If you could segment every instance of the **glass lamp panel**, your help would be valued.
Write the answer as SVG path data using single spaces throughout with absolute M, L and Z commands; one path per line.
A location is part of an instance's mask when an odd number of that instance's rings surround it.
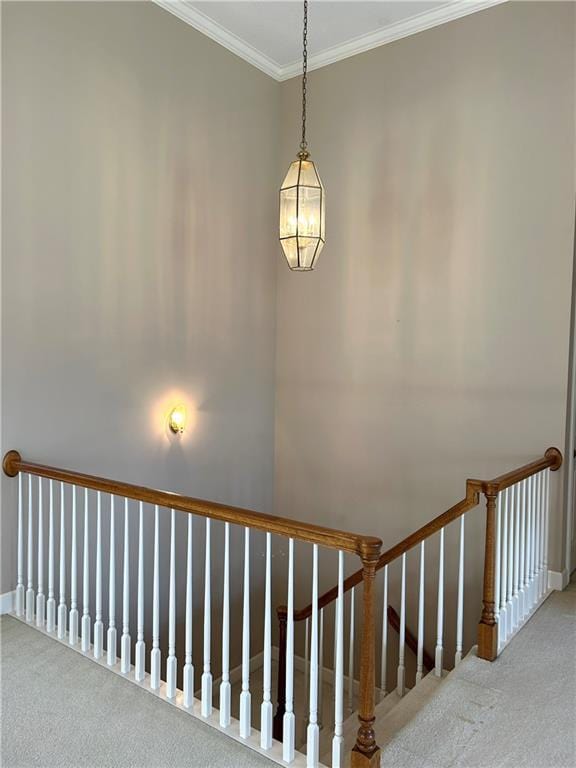
M 289 266 L 293 270 L 298 269 L 298 257 L 297 240 L 295 236 L 281 241 L 281 245 Z
M 316 187 L 320 186 L 319 178 L 316 172 L 314 163 L 308 159 L 301 161 L 300 177 L 299 184 L 307 186 Z
M 313 268 L 316 254 L 321 242 L 318 238 L 300 237 L 297 238 L 298 243 L 299 259 L 299 266 L 295 269 L 308 270 Z
M 298 228 L 297 235 L 305 237 L 320 237 L 321 231 L 321 201 L 322 197 L 320 188 L 299 187 L 299 192 L 297 216 L 297 222 Z
M 295 186 L 298 184 L 299 172 L 300 160 L 296 160 L 290 164 L 288 171 L 282 184 L 282 188 Z
M 280 238 L 295 236 L 297 233 L 297 217 L 298 187 L 292 187 L 287 189 L 282 189 L 280 193 Z

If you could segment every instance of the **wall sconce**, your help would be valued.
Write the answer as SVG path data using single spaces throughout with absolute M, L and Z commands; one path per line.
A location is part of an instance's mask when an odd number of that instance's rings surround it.
M 184 431 L 186 423 L 186 412 L 183 405 L 177 405 L 170 411 L 168 422 L 170 430 L 176 434 L 182 434 Z

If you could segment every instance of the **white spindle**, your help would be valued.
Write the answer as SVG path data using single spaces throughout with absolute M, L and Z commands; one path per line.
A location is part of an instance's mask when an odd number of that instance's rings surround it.
M 130 596 L 129 573 L 129 506 L 128 499 L 124 498 L 124 541 L 123 564 L 123 626 L 121 640 L 121 672 L 125 674 L 131 671 L 131 640 L 129 632 L 129 608 Z
M 66 567 L 65 550 L 65 544 L 66 540 L 65 531 L 65 496 L 64 483 L 60 482 L 60 540 L 59 563 L 59 594 L 58 617 L 58 638 L 63 640 L 66 634 L 67 618 L 67 609 L 65 595 Z
M 380 686 L 383 697 L 387 695 L 387 656 L 388 634 L 388 565 L 384 565 L 383 588 L 382 619 L 381 665 Z
M 77 499 L 77 490 L 76 486 L 72 486 L 72 522 L 71 545 L 71 608 L 69 616 L 69 644 L 74 645 L 78 642 L 79 618 L 77 599 L 77 507 L 76 503 Z
M 188 520 L 187 557 L 186 596 L 185 639 L 185 663 L 183 671 L 183 702 L 185 707 L 189 708 L 193 706 L 194 690 L 194 670 L 192 662 L 192 629 L 193 607 L 193 583 L 192 579 L 193 557 L 193 518 L 190 513 Z
M 36 599 L 36 625 L 40 627 L 44 627 L 45 617 L 44 573 L 43 562 L 44 549 L 43 514 L 43 487 L 42 478 L 38 476 L 38 589 Z
M 548 593 L 549 587 L 548 560 L 549 534 L 549 508 L 550 492 L 549 488 L 550 474 L 550 470 L 546 469 L 544 472 L 544 541 L 543 564 L 544 575 L 543 580 L 543 589 L 544 593 Z
M 352 587 L 350 594 L 350 616 L 349 639 L 348 672 L 348 708 L 349 712 L 353 712 L 354 692 L 354 652 L 355 630 L 355 587 Z
M 401 557 L 401 596 L 400 615 L 399 638 L 399 660 L 397 674 L 397 693 L 400 697 L 404 696 L 405 690 L 405 637 L 406 615 L 406 552 Z
M 324 642 L 324 610 L 322 607 L 319 612 L 319 643 L 318 666 L 318 722 L 319 728 L 323 728 L 323 722 L 322 718 L 323 712 L 323 672 L 324 654 L 323 650 Z
M 304 651 L 304 691 L 308 691 L 309 671 L 309 618 L 306 618 L 305 623 Z
M 515 628 L 520 623 L 519 603 L 519 570 L 520 546 L 521 502 L 521 482 L 515 485 L 514 505 L 513 509 L 514 517 L 514 534 L 513 557 L 513 576 L 512 599 L 512 606 L 513 624 Z
M 145 652 L 144 629 L 144 536 L 143 529 L 144 525 L 143 516 L 143 502 L 139 501 L 139 525 L 138 548 L 138 573 L 137 616 L 137 641 L 135 647 L 135 678 L 138 682 L 142 682 L 145 677 Z
M 251 696 L 249 688 L 250 642 L 250 570 L 249 566 L 250 554 L 250 530 L 246 526 L 245 531 L 244 564 L 243 618 L 242 643 L 242 690 L 240 696 L 240 736 L 245 739 L 250 737 L 251 732 Z
M 33 509 L 32 486 L 32 476 L 28 474 L 28 511 L 27 552 L 27 588 L 25 598 L 25 606 L 26 620 L 31 623 L 34 618 L 34 601 L 33 578 Z
M 18 478 L 18 543 L 17 566 L 17 582 L 15 604 L 16 616 L 24 616 L 25 596 L 24 576 L 23 533 L 23 473 L 19 471 Z
M 102 525 L 101 502 L 101 492 L 97 491 L 97 522 L 96 545 L 96 584 L 95 607 L 94 640 L 93 652 L 96 659 L 100 659 L 103 654 L 103 641 L 104 631 L 102 601 Z
M 443 668 L 443 634 L 444 612 L 444 528 L 440 529 L 439 546 L 439 562 L 438 585 L 437 616 L 437 633 L 435 653 L 435 667 L 434 672 L 437 677 L 441 677 Z
M 508 635 L 512 634 L 514 627 L 513 604 L 512 600 L 513 596 L 513 569 L 514 553 L 513 549 L 514 539 L 514 516 L 515 494 L 515 487 L 511 486 L 508 490 L 509 494 L 508 505 L 508 524 L 509 528 L 508 537 L 508 558 L 507 563 L 508 567 L 507 584 L 507 623 Z
M 48 554 L 48 599 L 46 605 L 47 621 L 46 626 L 47 632 L 54 633 L 56 626 L 56 606 L 54 586 L 54 565 L 55 551 L 54 528 L 54 508 L 53 485 L 53 480 L 49 479 L 49 531 Z
M 83 612 L 81 624 L 81 648 L 83 652 L 88 652 L 90 648 L 91 630 L 91 622 L 89 610 L 89 512 L 88 489 L 84 488 L 84 526 L 83 549 Z
M 458 576 L 457 611 L 457 628 L 456 637 L 455 666 L 461 661 L 463 649 L 463 624 L 464 602 L 464 572 L 465 534 L 465 517 L 463 514 L 460 519 L 459 559 Z
M 526 608 L 525 581 L 525 553 L 526 531 L 526 478 L 521 483 L 521 496 L 520 528 L 519 551 L 519 617 L 522 618 L 525 616 Z
M 496 519 L 495 542 L 495 567 L 494 590 L 494 608 L 497 630 L 497 645 L 500 646 L 501 632 L 500 603 L 501 564 L 501 539 L 502 513 L 503 493 L 498 493 L 496 499 Z
M 319 760 L 319 737 L 318 714 L 318 623 L 318 545 L 313 544 L 312 595 L 311 636 L 310 661 L 310 682 L 309 705 L 309 721 L 307 729 L 307 749 L 306 753 L 307 763 L 307 768 L 316 768 Z
M 418 614 L 417 658 L 416 683 L 421 682 L 423 675 L 423 659 L 424 637 L 424 623 L 425 601 L 425 541 L 423 540 L 420 545 L 419 591 Z
M 177 680 L 177 662 L 175 650 L 176 638 L 176 591 L 175 560 L 175 510 L 171 509 L 171 516 L 170 558 L 169 587 L 169 623 L 168 646 L 168 655 L 166 667 L 166 694 L 168 698 L 174 698 L 176 694 Z
M 204 601 L 203 664 L 203 672 L 201 682 L 201 715 L 206 718 L 210 716 L 212 712 L 212 685 L 211 662 L 211 559 L 210 544 L 211 532 L 210 527 L 211 521 L 207 517 L 206 522 L 205 545 L 205 578 Z
M 289 539 L 288 578 L 286 645 L 286 694 L 285 713 L 283 717 L 283 761 L 290 764 L 294 759 L 295 739 L 295 720 L 293 691 L 294 693 L 294 621 L 293 617 L 294 607 L 294 544 L 293 539 Z
M 273 710 L 271 699 L 271 602 L 271 534 L 266 532 L 266 557 L 264 623 L 263 693 L 263 701 L 261 707 L 261 747 L 267 750 L 272 747 L 272 732 Z
M 526 530 L 525 553 L 525 561 L 524 568 L 525 572 L 524 583 L 525 617 L 529 612 L 531 607 L 530 594 L 530 558 L 532 533 L 531 529 L 532 523 L 532 480 L 529 476 L 526 481 Z
M 107 664 L 112 667 L 116 662 L 117 640 L 117 632 L 115 618 L 115 503 L 114 496 L 110 495 L 110 526 L 109 549 L 109 625 L 107 633 Z
M 539 598 L 543 593 L 543 571 L 544 541 L 544 482 L 545 480 L 544 471 L 539 473 L 539 501 L 538 505 L 539 511 L 539 538 L 538 561 L 538 588 L 537 590 Z
M 344 634 L 343 625 L 344 594 L 343 590 L 344 572 L 344 566 L 343 551 L 338 552 L 338 595 L 336 603 L 336 614 L 335 621 L 336 629 L 334 687 L 335 704 L 334 717 L 335 723 L 332 744 L 332 768 L 342 768 L 343 762 L 343 698 L 344 690 L 343 657 Z M 383 663 L 385 666 L 385 655 Z
M 530 477 L 531 483 L 531 521 L 530 562 L 530 585 L 529 589 L 530 599 L 530 607 L 533 607 L 535 600 L 535 561 L 536 539 L 536 517 L 537 513 L 536 502 L 537 498 L 536 491 L 536 480 L 535 476 Z
M 501 536 L 501 557 L 500 580 L 500 605 L 499 624 L 500 642 L 504 642 L 507 637 L 507 628 L 508 624 L 507 611 L 507 587 L 508 567 L 507 563 L 508 559 L 508 488 L 501 494 L 503 497 L 502 501 L 501 518 L 502 529 Z
M 158 505 L 155 505 L 154 520 L 154 546 L 153 569 L 153 612 L 152 645 L 150 665 L 150 686 L 154 691 L 160 688 L 161 657 L 159 627 L 160 600 L 159 579 L 159 510 Z
M 226 728 L 230 725 L 231 711 L 231 686 L 229 676 L 229 627 L 230 619 L 229 596 L 229 523 L 225 522 L 224 571 L 223 596 L 223 618 L 222 641 L 222 681 L 220 685 L 220 726 Z

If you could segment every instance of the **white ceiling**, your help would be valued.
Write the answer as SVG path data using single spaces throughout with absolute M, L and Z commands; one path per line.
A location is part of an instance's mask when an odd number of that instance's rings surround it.
M 507 0 L 309 0 L 309 68 L 314 69 L 369 49 L 497 4 Z M 154 0 L 161 6 L 278 80 L 285 80 L 301 71 L 302 26 L 303 2 L 298 0 Z

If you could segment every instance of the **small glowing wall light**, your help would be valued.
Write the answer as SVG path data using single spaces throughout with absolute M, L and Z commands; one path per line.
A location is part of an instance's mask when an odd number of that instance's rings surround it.
M 171 431 L 176 434 L 183 434 L 186 424 L 186 411 L 183 405 L 179 404 L 172 409 L 169 415 L 168 424 Z

